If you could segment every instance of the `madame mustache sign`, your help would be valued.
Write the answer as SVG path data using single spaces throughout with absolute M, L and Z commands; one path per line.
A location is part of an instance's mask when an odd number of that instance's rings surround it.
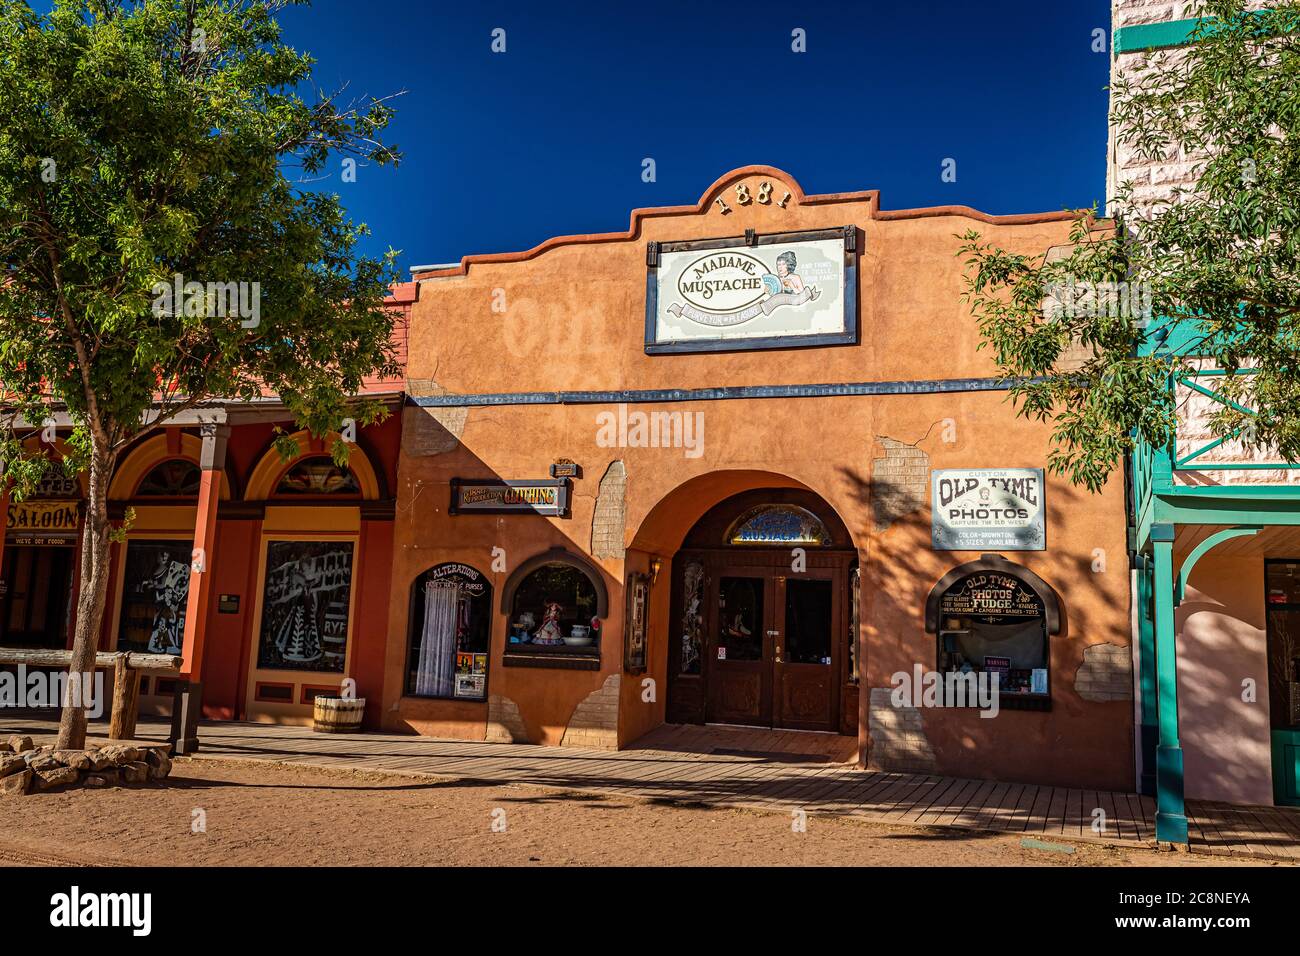
M 652 243 L 648 255 L 650 274 L 647 286 L 647 352 L 741 350 L 852 343 L 856 341 L 856 230 L 849 228 L 684 242 Z
M 932 470 L 932 545 L 935 550 L 978 550 L 982 549 L 1028 551 L 1046 550 L 1043 469 L 966 469 L 966 470 Z

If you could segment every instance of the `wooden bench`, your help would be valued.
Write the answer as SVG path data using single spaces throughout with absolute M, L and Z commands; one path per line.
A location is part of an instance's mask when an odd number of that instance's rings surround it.
M 180 656 L 160 653 L 114 652 L 98 652 L 95 657 L 95 669 L 112 669 L 115 673 L 109 737 L 116 740 L 132 739 L 136 731 L 139 692 L 142 675 L 147 674 L 174 676 L 179 675 L 182 662 Z M 69 671 L 72 665 L 72 654 L 71 650 L 0 648 L 0 665 L 24 665 L 28 667 L 48 667 Z

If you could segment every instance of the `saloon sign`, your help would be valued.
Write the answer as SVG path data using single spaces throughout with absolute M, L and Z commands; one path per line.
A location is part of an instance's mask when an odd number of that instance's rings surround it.
M 21 545 L 61 545 L 74 543 L 80 527 L 80 505 L 76 500 L 27 500 L 22 502 L 9 502 L 6 516 L 6 529 L 11 543 Z
M 850 343 L 856 341 L 856 230 L 849 228 L 711 240 L 651 244 L 649 256 L 651 275 L 647 287 L 646 346 L 647 353 L 769 348 Z
M 932 545 L 935 550 L 981 550 L 1037 551 L 1045 549 L 1045 516 L 1042 469 L 977 469 L 973 470 L 932 470 Z

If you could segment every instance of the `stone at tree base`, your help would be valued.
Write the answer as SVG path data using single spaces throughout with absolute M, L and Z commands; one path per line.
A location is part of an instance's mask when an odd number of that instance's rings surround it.
M 122 773 L 119 769 L 111 768 L 106 770 L 94 773 L 95 776 L 104 781 L 104 786 L 111 787 L 117 787 L 122 785 Z
M 14 735 L 10 737 L 8 742 L 13 751 L 20 753 L 34 749 L 34 745 L 31 737 L 27 736 Z
M 121 767 L 129 763 L 140 761 L 144 758 L 144 752 L 139 748 L 122 745 L 113 745 L 106 748 L 101 752 L 109 756 L 115 766 Z
M 87 754 L 92 770 L 97 772 L 106 770 L 114 766 L 112 758 L 101 751 L 93 751 Z
M 90 773 L 82 778 L 83 785 L 87 787 L 98 788 L 109 786 L 107 779 L 100 774 Z
M 61 765 L 79 770 L 87 770 L 92 769 L 93 765 L 89 755 L 85 751 L 71 750 L 55 751 L 52 755 Z
M 126 783 L 133 784 L 146 783 L 149 777 L 149 765 L 141 761 L 132 761 L 125 764 L 122 768 L 122 772 L 123 778 Z
M 27 764 L 25 760 L 22 756 L 13 754 L 0 755 L 0 778 L 6 777 L 23 772 L 27 769 Z
M 68 767 L 57 766 L 53 769 L 35 771 L 35 785 L 42 791 L 52 789 L 56 787 L 74 784 L 78 781 L 79 777 L 78 771 Z
M 32 776 L 32 771 L 24 769 L 20 773 L 8 775 L 0 779 L 0 795 L 11 796 L 21 795 L 27 792 Z
M 0 741 L 0 754 L 8 754 L 14 752 L 12 746 L 6 741 Z
M 51 753 L 38 753 L 28 759 L 28 766 L 31 770 L 39 772 L 47 771 L 62 767 L 63 765 L 60 760 Z
M 165 779 L 171 771 L 172 767 L 172 761 L 167 755 L 157 751 L 150 751 L 149 756 L 149 775 L 151 779 L 158 780 Z

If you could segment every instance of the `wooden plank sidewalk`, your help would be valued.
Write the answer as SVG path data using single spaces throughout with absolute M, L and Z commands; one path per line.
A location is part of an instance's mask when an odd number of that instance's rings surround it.
M 736 728 L 662 726 L 628 749 L 618 752 L 438 739 L 399 734 L 318 734 L 306 727 L 215 721 L 201 726 L 201 758 L 261 760 L 300 765 L 387 772 L 549 788 L 722 807 L 841 816 L 898 826 L 943 827 L 1014 834 L 1050 841 L 1098 842 L 1123 847 L 1155 846 L 1153 799 L 1135 794 L 860 769 L 853 763 L 856 741 L 834 735 L 800 734 Z M 1274 807 L 1244 807 L 1188 801 L 1192 851 L 1300 863 L 1300 811 Z M 18 720 L 0 725 L 0 736 L 16 732 L 51 738 L 57 726 L 48 721 Z M 141 721 L 138 733 L 145 740 L 167 737 L 166 725 Z

